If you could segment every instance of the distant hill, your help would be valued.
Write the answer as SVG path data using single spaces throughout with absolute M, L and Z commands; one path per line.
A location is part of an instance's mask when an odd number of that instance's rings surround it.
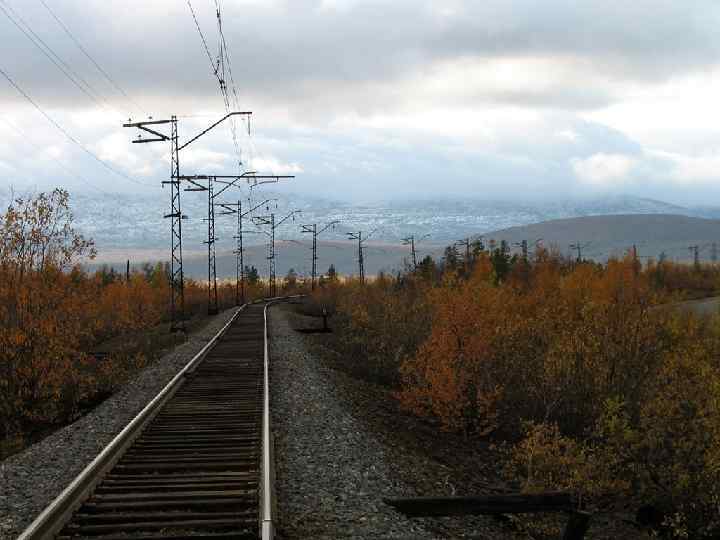
M 529 225 L 508 228 L 485 234 L 486 239 L 506 240 L 512 244 L 527 239 L 530 245 L 534 245 L 536 239 L 542 238 L 545 246 L 555 246 L 564 253 L 569 253 L 569 244 L 579 242 L 588 246 L 582 251 L 584 257 L 605 261 L 609 256 L 620 256 L 634 244 L 641 256 L 648 256 L 656 258 L 664 251 L 670 260 L 692 260 L 692 255 L 688 247 L 692 245 L 698 245 L 705 248 L 701 251 L 701 260 L 710 260 L 712 249 L 711 244 L 716 241 L 720 248 L 720 219 L 707 219 L 668 214 L 636 214 L 634 215 L 604 215 L 552 220 Z
M 375 242 L 368 242 L 364 251 L 365 271 L 367 275 L 374 275 L 380 272 L 395 272 L 402 269 L 410 258 L 409 247 L 398 244 Z M 331 263 L 341 275 L 358 274 L 357 243 L 348 241 L 318 241 L 318 256 L 317 269 L 318 275 L 326 273 Z M 304 241 L 276 241 L 276 272 L 278 276 L 285 276 L 291 267 L 300 275 L 311 275 L 311 241 L 304 239 Z M 97 262 L 86 265 L 92 270 L 104 264 L 114 267 L 117 271 L 124 272 L 126 259 L 131 260 L 131 267 L 138 268 L 147 262 L 153 263 L 159 260 L 167 260 L 167 252 L 161 249 L 153 250 L 118 250 L 105 250 Z M 187 277 L 202 280 L 207 278 L 207 251 L 187 250 L 184 254 L 184 272 Z M 263 277 L 269 272 L 265 245 L 255 245 L 246 247 L 244 258 L 245 265 L 254 265 Z M 234 254 L 225 250 L 217 250 L 216 255 L 217 277 L 226 278 L 234 277 L 236 272 L 236 258 Z M 424 256 L 434 251 L 440 251 L 437 245 L 431 246 L 426 245 L 418 249 L 419 255 Z
M 605 262 L 610 256 L 621 256 L 635 243 L 640 256 L 658 258 L 663 250 L 669 260 L 689 261 L 693 258 L 688 246 L 697 245 L 702 247 L 701 260 L 710 261 L 712 251 L 711 244 L 716 241 L 720 249 L 720 220 L 698 218 L 668 214 L 632 214 L 592 216 L 551 220 L 529 225 L 507 228 L 483 234 L 485 239 L 506 240 L 512 245 L 526 239 L 531 247 L 541 238 L 545 247 L 555 247 L 563 253 L 571 255 L 569 244 L 579 242 L 584 245 L 583 257 Z M 365 251 L 365 271 L 370 276 L 381 271 L 394 272 L 405 267 L 410 258 L 409 247 L 391 242 L 368 242 Z M 331 263 L 343 275 L 357 274 L 357 244 L 352 241 L 318 241 L 318 274 L 325 273 Z M 291 267 L 301 275 L 309 275 L 311 267 L 311 244 L 308 237 L 301 240 L 285 240 L 277 242 L 277 275 L 283 277 Z M 166 250 L 123 250 L 107 251 L 101 255 L 100 262 L 109 264 L 122 271 L 125 259 L 130 258 L 132 266 L 138 267 L 142 262 L 168 259 Z M 206 250 L 186 250 L 184 261 L 185 275 L 197 279 L 204 279 L 207 275 L 207 261 Z M 266 247 L 255 245 L 246 248 L 245 264 L 256 266 L 263 276 L 267 273 Z M 235 257 L 230 251 L 217 249 L 217 269 L 219 278 L 235 276 Z M 418 259 L 430 254 L 437 260 L 441 260 L 446 243 L 426 241 L 418 244 Z M 513 246 L 513 252 L 519 252 L 519 247 Z
M 470 235 L 547 221 L 595 215 L 668 214 L 716 219 L 720 218 L 720 207 L 686 207 L 657 200 L 629 195 L 611 195 L 561 200 L 528 201 L 488 200 L 474 193 L 462 198 L 443 198 L 364 202 L 336 201 L 297 193 L 289 196 L 279 189 L 255 194 L 254 202 L 277 197 L 278 201 L 258 210 L 263 214 L 275 213 L 278 217 L 287 215 L 290 210 L 303 210 L 296 220 L 288 220 L 277 230 L 277 239 L 307 241 L 307 236 L 300 233 L 300 224 L 340 221 L 338 227 L 323 234 L 323 241 L 340 241 L 345 239 L 345 233 L 355 231 L 375 232 L 372 239 L 391 244 L 400 244 L 401 239 L 411 234 L 421 237 L 427 234 L 436 245 L 447 244 Z M 168 211 L 167 191 L 153 195 L 125 194 L 110 197 L 85 193 L 72 194 L 72 205 L 77 227 L 83 234 L 94 239 L 103 260 L 109 251 L 122 249 L 129 252 L 140 250 L 160 250 L 166 258 L 169 244 L 169 223 L 163 217 Z M 201 251 L 207 235 L 206 215 L 207 202 L 205 197 L 183 192 L 182 210 L 189 218 L 183 222 L 183 246 L 189 251 Z M 231 250 L 236 226 L 234 216 L 219 216 L 215 219 L 219 250 Z M 0 188 L 0 210 L 8 202 L 9 192 Z M 261 242 L 248 234 L 248 244 Z M 247 231 L 253 228 L 249 219 L 245 224 Z

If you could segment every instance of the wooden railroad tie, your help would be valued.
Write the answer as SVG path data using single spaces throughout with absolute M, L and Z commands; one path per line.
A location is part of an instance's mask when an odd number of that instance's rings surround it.
M 473 515 L 490 515 L 547 512 L 564 512 L 570 515 L 563 536 L 563 540 L 582 540 L 589 528 L 591 514 L 578 510 L 577 500 L 570 493 L 556 492 L 535 494 L 520 494 L 449 497 L 384 498 L 383 501 L 408 517 L 439 517 Z

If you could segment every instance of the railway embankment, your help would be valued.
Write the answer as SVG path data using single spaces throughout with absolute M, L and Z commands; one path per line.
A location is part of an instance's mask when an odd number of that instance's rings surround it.
M 206 327 L 190 335 L 187 341 L 143 370 L 120 390 L 86 415 L 23 451 L 0 462 L 0 540 L 16 538 L 33 520 L 96 456 L 128 423 L 208 342 L 227 322 L 236 310 L 232 309 L 221 313 L 208 323 Z
M 277 531 L 280 538 L 488 538 L 527 538 L 489 517 L 471 517 L 409 520 L 382 502 L 383 497 L 503 492 L 507 487 L 499 486 L 491 451 L 479 452 L 451 434 L 439 442 L 436 432 L 419 420 L 397 410 L 388 389 L 352 377 L 336 368 L 320 353 L 322 334 L 309 335 L 296 331 L 322 327 L 321 319 L 299 315 L 289 306 L 279 306 L 270 310 L 272 423 L 275 436 L 276 486 L 278 509 Z

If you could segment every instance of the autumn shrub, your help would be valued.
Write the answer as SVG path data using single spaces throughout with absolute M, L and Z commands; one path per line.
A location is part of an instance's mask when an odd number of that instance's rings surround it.
M 686 265 L 667 261 L 656 262 L 652 261 L 647 266 L 645 271 L 651 284 L 658 292 L 662 292 L 670 298 L 681 300 L 709 297 L 717 294 L 720 290 L 720 265 L 712 264 Z
M 357 280 L 348 280 L 342 284 L 330 284 L 322 287 L 314 296 L 319 305 L 326 306 L 329 312 L 336 317 L 333 326 L 338 329 L 337 344 L 340 348 L 343 366 L 355 374 L 378 383 L 394 386 L 399 385 L 399 367 L 404 359 L 414 353 L 427 334 L 430 322 L 427 290 L 429 286 L 423 280 L 406 277 L 399 279 L 382 275 L 364 284 Z
M 90 275 L 78 264 L 95 257 L 94 244 L 74 230 L 68 191 L 58 189 L 29 198 L 15 198 L 0 219 L 0 434 L 5 437 L 31 426 L 63 422 L 73 417 L 81 404 L 114 388 L 145 362 L 146 356 L 135 351 L 116 351 L 102 362 L 96 362 L 91 354 L 108 341 L 124 336 L 131 337 L 169 320 L 168 300 L 170 293 L 168 269 L 165 265 L 146 266 L 126 277 L 103 268 Z M 207 314 L 207 283 L 188 280 L 185 289 L 188 313 L 199 318 Z M 235 305 L 236 291 L 234 282 L 219 282 L 218 295 L 220 309 Z M 248 296 L 259 294 L 258 287 L 248 286 Z
M 657 361 L 657 354 L 666 341 L 659 320 L 661 315 L 649 309 L 653 301 L 653 295 L 643 275 L 638 275 L 628 261 L 611 261 L 604 269 L 593 265 L 577 265 L 565 271 L 553 260 L 537 263 L 528 276 L 498 284 L 489 257 L 481 256 L 468 280 L 458 281 L 450 275 L 443 285 L 431 291 L 432 329 L 416 355 L 407 359 L 401 368 L 404 383 L 400 401 L 410 410 L 437 418 L 447 428 L 483 435 L 501 427 L 506 434 L 518 433 L 523 420 L 556 421 L 566 433 L 580 434 L 596 420 L 608 395 L 619 395 L 636 404 L 642 394 L 642 383 Z
M 582 505 L 592 508 L 646 507 L 657 517 L 655 527 L 676 538 L 708 538 L 719 533 L 720 434 L 720 318 L 702 319 L 656 307 L 674 300 L 713 294 L 719 282 L 720 270 L 710 265 L 689 266 L 665 262 L 643 266 L 631 257 L 602 264 L 572 261 L 540 248 L 531 261 L 499 251 L 475 251 L 469 262 L 446 260 L 443 271 L 426 280 L 419 271 L 393 279 L 383 277 L 363 285 L 356 280 L 337 287 L 332 293 L 339 317 L 342 359 L 364 373 L 397 385 L 397 397 L 407 410 L 437 421 L 441 429 L 460 431 L 471 437 L 490 437 L 505 444 L 507 476 L 528 491 L 564 490 L 574 492 Z
M 83 275 L 77 268 L 69 271 L 79 256 L 94 256 L 93 243 L 85 239 L 72 228 L 72 215 L 69 209 L 67 192 L 57 190 L 29 199 L 17 198 L 0 219 L 0 416 L 5 435 L 17 430 L 24 421 L 51 421 L 60 415 L 77 378 L 75 359 L 81 356 L 82 347 L 92 339 L 94 324 L 87 324 L 81 315 L 83 308 L 92 298 L 92 291 L 83 287 Z

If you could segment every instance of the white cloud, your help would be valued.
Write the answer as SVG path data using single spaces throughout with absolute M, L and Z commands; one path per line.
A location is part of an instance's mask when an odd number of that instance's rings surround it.
M 715 183 L 720 181 L 720 152 L 712 155 L 707 155 L 693 156 L 658 150 L 650 150 L 649 154 L 660 159 L 669 164 L 665 172 L 665 176 L 670 180 L 678 183 L 688 185 L 692 184 L 699 185 L 706 183 Z
M 577 132 L 571 129 L 563 129 L 555 133 L 555 136 L 561 139 L 564 139 L 572 142 L 576 142 L 579 138 L 579 136 Z
M 597 186 L 610 186 L 624 183 L 629 180 L 629 176 L 638 161 L 635 157 L 619 154 L 610 154 L 598 153 L 584 159 L 576 158 L 570 160 L 572 169 L 579 180 L 586 183 Z
M 60 146 L 56 145 L 50 145 L 45 149 L 44 154 L 51 159 L 58 159 L 64 154 L 63 150 Z
M 220 165 L 231 162 L 232 156 L 226 153 L 210 150 L 206 148 L 189 148 L 181 152 L 180 162 L 182 167 L 192 167 L 203 170 L 197 172 L 200 174 L 209 168 L 215 168 Z
M 289 175 L 301 173 L 303 172 L 303 168 L 297 163 L 283 163 L 273 156 L 259 156 L 251 159 L 250 166 L 251 169 L 258 172 L 259 174 L 266 173 L 281 175 Z

